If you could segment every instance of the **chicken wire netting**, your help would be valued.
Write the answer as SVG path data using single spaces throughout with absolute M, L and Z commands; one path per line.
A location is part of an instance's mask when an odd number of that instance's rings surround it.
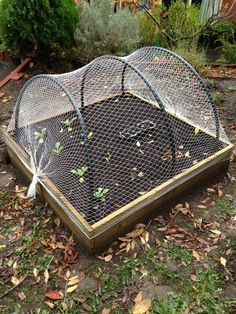
M 39 180 L 43 185 L 47 176 L 55 186 L 87 221 L 92 225 L 117 209 L 127 204 L 181 172 L 213 154 L 225 146 L 228 140 L 219 121 L 215 105 L 205 85 L 197 73 L 181 58 L 169 51 L 161 48 L 148 47 L 143 48 L 124 58 L 109 56 L 100 57 L 81 69 L 61 75 L 39 75 L 28 81 L 19 95 L 8 130 L 15 140 L 29 156 L 34 186 Z

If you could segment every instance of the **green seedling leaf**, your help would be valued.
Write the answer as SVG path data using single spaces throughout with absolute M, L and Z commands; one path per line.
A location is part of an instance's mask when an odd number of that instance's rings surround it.
M 38 140 L 39 143 L 42 144 L 44 143 L 44 139 L 46 132 L 46 128 L 44 128 L 39 131 L 35 131 L 34 134 L 35 139 Z
M 84 165 L 86 166 L 82 166 L 81 168 L 73 169 L 71 171 L 72 174 L 81 178 L 79 180 L 80 183 L 84 183 L 84 176 L 85 174 L 88 170 L 88 166 Z
M 87 136 L 88 140 L 91 140 L 93 137 L 94 133 L 93 132 L 89 132 Z
M 62 150 L 63 150 L 64 146 L 59 142 L 57 142 L 56 141 L 55 146 L 53 150 L 53 153 L 57 156 L 59 156 L 60 155 Z
M 72 174 L 77 175 L 78 175 L 77 172 L 77 170 L 76 169 L 72 169 L 71 172 Z
M 73 128 L 72 126 L 75 120 L 76 122 L 77 118 L 78 117 L 75 117 L 71 119 L 67 119 L 63 121 L 60 122 L 62 123 L 67 127 L 67 131 L 70 132 L 74 129 Z
M 91 130 L 87 135 L 87 139 L 90 140 L 93 138 L 94 134 Z M 80 140 L 81 145 L 84 145 L 85 143 L 86 142 L 82 139 L 83 140 Z M 81 136 L 83 137 L 82 133 Z
M 104 187 L 99 187 L 95 193 L 94 194 L 95 197 L 103 202 L 105 202 L 105 193 L 106 195 L 109 191 L 109 189 Z
M 196 126 L 194 132 L 196 136 L 199 132 L 201 130 L 197 127 Z
M 6 247 L 6 245 L 0 245 L 0 252 L 4 251 L 4 250 Z

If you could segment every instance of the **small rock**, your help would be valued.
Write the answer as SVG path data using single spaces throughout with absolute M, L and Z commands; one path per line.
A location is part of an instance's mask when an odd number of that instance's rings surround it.
M 166 285 L 160 285 L 155 287 L 156 298 L 159 300 L 167 300 L 169 296 L 169 293 L 173 292 L 172 288 L 170 286 Z
M 178 265 L 174 262 L 172 261 L 167 261 L 166 266 L 168 269 L 169 270 L 172 272 L 176 272 L 179 271 Z
M 82 280 L 78 283 L 78 285 L 77 290 L 80 291 L 86 290 L 95 291 L 98 289 L 98 281 L 95 279 L 91 277 L 87 276 Z

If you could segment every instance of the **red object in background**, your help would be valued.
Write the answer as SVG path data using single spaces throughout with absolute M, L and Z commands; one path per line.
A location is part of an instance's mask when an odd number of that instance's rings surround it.
M 9 60 L 10 58 L 10 53 L 7 51 L 3 51 L 1 52 L 0 53 L 0 61 Z
M 222 3 L 222 8 L 224 8 L 223 11 L 223 16 L 227 16 L 226 17 L 227 20 L 231 20 L 232 21 L 236 19 L 236 0 L 223 0 Z
M 24 74 L 20 72 L 30 61 L 31 60 L 30 58 L 26 58 L 26 59 L 22 61 L 20 65 L 13 71 L 8 75 L 1 81 L 0 82 L 0 88 L 2 87 L 10 80 L 16 81 L 20 79 L 23 75 Z M 5 94 L 0 92 L 0 98 Z

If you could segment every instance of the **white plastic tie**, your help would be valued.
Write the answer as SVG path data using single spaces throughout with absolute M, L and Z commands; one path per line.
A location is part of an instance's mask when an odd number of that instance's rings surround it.
M 33 176 L 32 181 L 28 189 L 27 195 L 26 198 L 35 198 L 36 196 L 36 188 L 38 181 L 38 175 L 36 172 Z

